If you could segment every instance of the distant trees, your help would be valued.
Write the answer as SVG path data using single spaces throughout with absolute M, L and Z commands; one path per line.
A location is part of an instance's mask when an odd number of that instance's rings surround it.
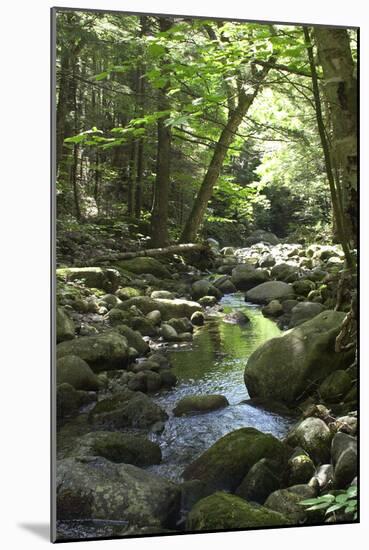
M 334 210 L 343 216 L 350 246 L 355 245 L 356 203 L 356 170 L 355 65 L 348 33 L 321 28 L 307 37 L 302 27 L 199 20 L 188 18 L 76 12 L 60 9 L 57 18 L 57 183 L 59 216 L 73 215 L 79 221 L 93 217 L 109 217 L 125 219 L 150 233 L 152 246 L 166 246 L 172 241 L 193 242 L 213 223 L 229 225 L 240 223 L 247 227 L 257 224 L 280 228 L 281 235 L 295 229 L 329 221 L 327 196 L 329 177 L 323 140 L 327 144 L 338 208 Z M 294 216 L 280 217 L 270 202 L 286 201 L 284 212 L 294 211 Z M 312 53 L 313 67 L 307 53 L 314 39 L 323 72 Z M 319 94 L 322 128 L 317 127 L 317 90 Z

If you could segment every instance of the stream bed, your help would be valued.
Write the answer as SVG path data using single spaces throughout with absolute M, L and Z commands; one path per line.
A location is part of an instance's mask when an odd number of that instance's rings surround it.
M 204 326 L 196 328 L 192 344 L 173 346 L 167 350 L 178 380 L 177 386 L 153 399 L 168 412 L 169 418 L 162 433 L 153 439 L 161 446 L 163 458 L 161 465 L 150 466 L 149 470 L 169 479 L 179 482 L 184 468 L 224 435 L 239 428 L 246 427 L 253 427 L 280 438 L 284 436 L 293 422 L 290 417 L 285 417 L 245 403 L 249 396 L 243 380 L 244 369 L 248 358 L 255 349 L 268 339 L 278 336 L 281 332 L 276 324 L 262 315 L 260 307 L 245 302 L 243 294 L 238 293 L 224 296 L 220 303 L 225 313 L 232 311 L 241 310 L 250 318 L 250 323 L 244 326 L 227 322 L 218 314 L 207 320 Z M 227 398 L 230 405 L 225 408 L 207 413 L 178 417 L 173 416 L 173 409 L 178 401 L 185 396 L 220 393 Z

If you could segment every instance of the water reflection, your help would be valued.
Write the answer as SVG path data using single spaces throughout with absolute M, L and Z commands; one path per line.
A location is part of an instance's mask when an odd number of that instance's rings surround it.
M 157 439 L 161 447 L 163 455 L 163 464 L 149 468 L 158 474 L 178 481 L 185 466 L 225 434 L 242 427 L 251 426 L 279 437 L 284 435 L 291 423 L 290 419 L 253 407 L 241 402 L 249 397 L 243 381 L 244 368 L 250 354 L 263 342 L 279 335 L 280 331 L 275 323 L 263 317 L 259 307 L 244 303 L 243 295 L 239 294 L 224 296 L 221 302 L 225 312 L 239 309 L 245 312 L 251 320 L 249 325 L 241 326 L 225 322 L 221 317 L 215 317 L 196 330 L 191 348 L 184 349 L 178 348 L 168 352 L 173 365 L 173 371 L 177 376 L 179 381 L 177 387 L 157 397 L 156 401 L 167 410 L 170 416 L 164 431 Z M 176 403 L 185 395 L 219 393 L 226 396 L 230 404 L 227 408 L 205 414 L 176 418 L 171 414 Z

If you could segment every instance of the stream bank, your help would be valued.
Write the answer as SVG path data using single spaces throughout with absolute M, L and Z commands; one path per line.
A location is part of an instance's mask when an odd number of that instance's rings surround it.
M 293 435 L 293 417 L 269 411 L 246 402 L 249 396 L 243 378 L 247 361 L 271 342 L 280 341 L 280 327 L 287 328 L 301 304 L 308 304 L 296 322 L 300 332 L 318 316 L 329 310 L 343 256 L 337 248 L 317 247 L 307 250 L 298 245 L 276 245 L 260 242 L 245 248 L 216 250 L 211 273 L 174 259 L 165 262 L 147 258 L 99 268 L 61 269 L 58 274 L 60 312 L 58 355 L 58 376 L 64 376 L 58 390 L 60 406 L 58 447 L 61 482 L 58 497 L 61 538 L 83 538 L 96 527 L 123 536 L 131 533 L 178 531 L 203 523 L 189 517 L 196 504 L 210 498 L 219 488 L 238 494 L 234 498 L 263 505 L 274 495 L 267 507 L 281 516 L 266 515 L 265 524 L 321 522 L 323 517 L 311 517 L 297 505 L 298 513 L 289 517 L 288 507 L 282 505 L 287 495 L 274 493 L 302 484 L 300 499 L 316 496 L 334 483 L 335 470 L 319 485 L 319 468 L 330 463 L 330 446 L 335 433 L 347 432 L 347 443 L 352 449 L 356 431 L 354 414 L 348 415 L 355 401 L 354 370 L 345 371 L 334 405 L 337 415 L 327 409 L 312 393 L 293 405 L 292 409 L 313 407 L 306 418 L 315 435 L 312 446 L 304 440 L 304 432 Z M 223 464 L 222 470 L 238 471 L 228 485 L 214 486 L 202 471 L 212 470 L 218 462 L 217 445 L 221 446 L 221 456 L 237 456 L 239 444 L 243 450 L 246 439 L 253 456 L 242 456 L 233 464 Z M 207 412 L 174 416 L 173 411 L 185 397 L 224 396 L 227 405 Z M 119 496 L 113 497 L 114 478 L 125 487 L 124 512 L 118 507 Z M 343 311 L 326 332 L 331 336 L 324 344 L 328 349 L 345 315 Z M 254 509 L 243 509 L 251 526 L 257 524 Z M 262 495 L 254 495 L 250 488 L 255 482 L 263 487 Z M 104 485 L 104 496 L 95 495 L 95 483 Z M 314 446 L 323 438 L 324 450 L 319 453 Z M 226 438 L 232 433 L 236 439 L 230 447 Z M 351 367 L 352 357 L 339 367 Z M 339 483 L 344 489 L 354 478 Z M 316 340 L 314 326 L 308 339 Z M 138 492 L 141 498 L 136 508 L 134 504 Z M 347 400 L 341 391 L 352 395 Z M 284 362 L 293 361 L 287 354 Z M 279 456 L 276 465 L 271 457 Z M 233 528 L 225 522 L 223 528 Z M 310 362 L 305 368 L 311 372 Z

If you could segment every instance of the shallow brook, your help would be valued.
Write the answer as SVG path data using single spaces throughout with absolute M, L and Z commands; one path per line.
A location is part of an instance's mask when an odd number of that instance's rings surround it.
M 225 313 L 237 310 L 243 311 L 250 318 L 250 323 L 242 326 L 225 321 L 221 315 L 215 315 L 208 320 L 203 327 L 196 328 L 192 345 L 172 347 L 168 350 L 174 373 L 178 376 L 178 385 L 171 390 L 154 397 L 155 401 L 165 408 L 170 417 L 165 426 L 163 433 L 153 438 L 161 445 L 163 460 L 160 465 L 150 467 L 149 470 L 174 481 L 180 481 L 183 468 L 224 435 L 239 428 L 250 426 L 282 438 L 292 423 L 291 419 L 243 402 L 249 398 L 243 379 L 244 368 L 248 358 L 254 350 L 266 340 L 278 336 L 281 332 L 276 324 L 262 315 L 260 307 L 245 303 L 243 294 L 238 293 L 224 296 L 220 303 Z M 178 401 L 185 396 L 220 393 L 227 398 L 230 406 L 216 411 L 174 418 L 172 411 Z

